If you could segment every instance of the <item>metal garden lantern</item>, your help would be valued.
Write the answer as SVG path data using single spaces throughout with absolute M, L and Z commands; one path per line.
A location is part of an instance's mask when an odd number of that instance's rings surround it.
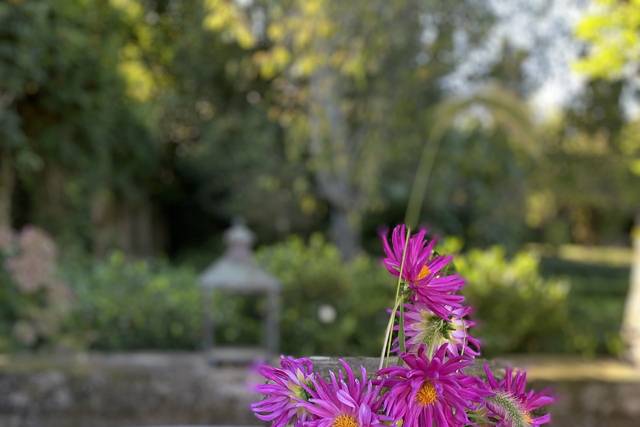
M 267 301 L 262 344 L 268 355 L 273 355 L 277 353 L 279 344 L 279 320 L 281 284 L 278 280 L 267 273 L 258 266 L 253 257 L 252 246 L 254 239 L 253 233 L 241 222 L 236 222 L 225 234 L 226 251 L 222 257 L 210 265 L 202 274 L 199 279 L 205 301 L 204 338 L 204 348 L 211 356 L 213 362 L 220 362 L 227 358 L 233 361 L 239 361 L 245 357 L 254 357 L 259 354 L 258 349 L 250 349 L 248 353 L 237 349 L 217 347 L 215 343 L 215 323 L 212 311 L 213 307 L 214 291 L 218 290 L 228 294 L 245 295 L 249 294 L 265 296 Z

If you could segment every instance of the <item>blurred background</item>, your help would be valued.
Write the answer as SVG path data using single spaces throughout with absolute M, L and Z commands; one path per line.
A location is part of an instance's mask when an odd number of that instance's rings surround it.
M 632 232 L 640 211 L 640 2 L 620 0 L 349 0 L 6 0 L 0 3 L 0 351 L 12 362 L 26 354 L 52 354 L 198 351 L 203 345 L 204 307 L 197 277 L 225 252 L 224 233 L 239 218 L 254 234 L 257 265 L 282 282 L 280 351 L 297 355 L 377 355 L 395 285 L 381 267 L 378 231 L 404 221 L 425 226 L 441 241 L 441 251 L 457 253 L 456 268 L 467 277 L 466 297 L 476 308 L 477 332 L 487 357 L 518 354 L 599 359 L 621 358 L 633 344 L 622 336 L 625 301 L 630 300 L 627 319 L 640 311 L 630 292 Z M 265 301 L 245 296 L 224 295 L 213 300 L 217 344 L 247 345 L 260 340 Z

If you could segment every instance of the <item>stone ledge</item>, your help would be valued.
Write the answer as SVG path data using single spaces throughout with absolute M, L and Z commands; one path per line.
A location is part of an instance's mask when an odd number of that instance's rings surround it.
M 0 427 L 73 427 L 216 426 L 224 425 L 235 426 L 258 424 L 248 409 L 249 403 L 256 398 L 249 391 L 248 383 L 260 380 L 246 368 L 229 366 L 213 368 L 207 364 L 205 356 L 199 353 L 139 353 L 135 354 L 109 354 L 0 356 Z M 554 426 L 579 427 L 603 426 L 636 427 L 640 416 L 640 373 L 629 365 L 615 360 L 589 361 L 575 358 L 542 356 L 530 357 L 501 357 L 496 364 L 528 368 L 531 385 L 537 388 L 551 386 L 558 397 L 558 402 L 553 408 Z M 376 371 L 378 358 L 347 358 L 348 362 L 355 366 L 363 364 L 372 371 Z M 315 358 L 319 370 L 326 370 L 337 366 L 337 358 Z
M 97 354 L 62 356 L 31 355 L 7 358 L 0 361 L 0 427 L 114 427 L 164 425 L 209 425 L 214 424 L 257 425 L 248 408 L 254 397 L 248 391 L 249 374 L 246 368 L 211 369 L 201 354 L 194 353 L 174 354 L 146 353 L 142 354 Z
M 613 359 L 600 359 L 592 360 L 567 356 L 545 356 L 517 356 L 497 358 L 496 361 L 501 364 L 508 364 L 527 369 L 529 378 L 534 381 L 596 381 L 618 383 L 640 383 L 640 369 L 624 361 Z

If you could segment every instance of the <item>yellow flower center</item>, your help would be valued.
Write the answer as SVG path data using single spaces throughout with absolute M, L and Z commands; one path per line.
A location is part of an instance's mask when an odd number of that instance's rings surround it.
M 416 401 L 423 406 L 427 406 L 432 404 L 436 402 L 437 398 L 437 392 L 432 382 L 427 380 L 423 384 L 418 392 L 416 396 Z
M 431 272 L 428 266 L 425 264 L 421 269 L 417 277 L 417 280 L 421 280 L 428 276 Z
M 532 419 L 530 413 L 525 411 L 523 415 L 523 417 L 527 425 L 531 425 L 532 423 Z
M 357 421 L 354 417 L 350 415 L 342 414 L 335 418 L 333 422 L 332 427 L 358 427 L 358 425 Z

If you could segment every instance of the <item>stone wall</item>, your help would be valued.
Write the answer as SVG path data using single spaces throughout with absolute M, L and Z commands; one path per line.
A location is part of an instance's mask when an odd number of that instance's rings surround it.
M 0 362 L 0 427 L 118 427 L 160 425 L 215 424 L 257 424 L 247 408 L 252 398 L 247 391 L 247 368 L 211 369 L 200 355 L 186 354 L 140 354 L 136 355 L 96 355 L 52 358 L 28 356 Z
M 248 382 L 256 380 L 245 367 L 210 368 L 199 354 L 147 354 L 105 355 L 93 354 L 70 356 L 26 356 L 0 359 L 0 427 L 122 427 L 164 425 L 258 425 L 247 408 L 253 398 L 248 391 Z M 552 386 L 559 399 L 553 410 L 554 426 L 575 427 L 609 426 L 616 427 L 636 427 L 640 418 L 640 373 L 626 365 L 613 361 L 587 362 L 573 359 L 543 358 L 513 359 L 498 362 L 527 367 L 534 387 Z M 316 363 L 322 370 L 335 366 L 335 359 L 317 359 Z M 352 364 L 364 364 L 375 369 L 375 359 L 349 359 Z
M 620 361 L 612 360 L 598 360 L 594 361 L 566 358 L 539 357 L 537 358 L 513 358 L 508 361 L 497 361 L 502 364 L 509 363 L 514 366 L 521 366 L 527 368 L 532 385 L 537 388 L 550 387 L 558 399 L 552 408 L 553 426 L 580 427 L 627 427 L 640 426 L 640 370 Z

